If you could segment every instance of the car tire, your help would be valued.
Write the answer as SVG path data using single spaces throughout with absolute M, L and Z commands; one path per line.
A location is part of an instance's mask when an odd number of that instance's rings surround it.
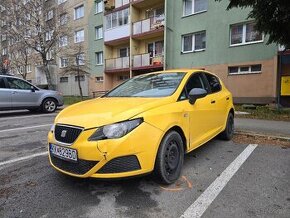
M 220 138 L 224 140 L 227 140 L 228 141 L 232 139 L 234 134 L 234 115 L 231 113 L 229 113 L 227 120 L 227 122 L 225 130 L 220 134 Z
M 55 112 L 55 111 L 57 108 L 57 101 L 55 99 L 51 98 L 46 98 L 48 99 L 45 99 L 42 103 L 41 107 L 43 112 L 46 113 L 51 113 Z
M 180 134 L 175 131 L 169 131 L 164 137 L 159 147 L 155 163 L 154 173 L 156 178 L 158 181 L 160 183 L 168 185 L 174 183 L 180 176 L 182 170 L 184 158 L 184 150 L 183 141 L 180 135 Z

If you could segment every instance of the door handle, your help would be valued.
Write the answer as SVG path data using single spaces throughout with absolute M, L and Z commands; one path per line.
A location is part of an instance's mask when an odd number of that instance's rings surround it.
M 17 92 L 16 91 L 12 91 L 12 94 L 16 94 Z
M 231 98 L 227 97 L 226 100 L 229 100 Z
M 216 102 L 217 101 L 213 100 L 212 99 L 211 104 L 215 104 Z

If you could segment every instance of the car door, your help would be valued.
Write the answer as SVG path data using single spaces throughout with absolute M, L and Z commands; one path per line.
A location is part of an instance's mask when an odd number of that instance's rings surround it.
M 10 109 L 12 105 L 11 104 L 11 90 L 8 89 L 6 85 L 6 82 L 5 77 L 0 77 L 0 109 Z
M 12 108 L 25 108 L 38 106 L 38 96 L 37 92 L 31 90 L 31 84 L 23 80 L 11 77 L 7 77 L 7 82 L 12 94 L 11 97 L 12 104 Z
M 208 96 L 210 99 L 211 104 L 210 105 L 211 110 L 213 115 L 214 115 L 214 119 L 212 121 L 213 127 L 211 128 L 215 129 L 215 132 L 219 132 L 223 129 L 227 115 L 227 101 L 229 97 L 227 93 L 223 91 L 223 88 L 220 82 L 219 78 L 214 75 L 208 73 L 204 73 L 204 78 L 206 79 L 210 89 L 210 92 Z
M 188 80 L 180 97 L 180 100 L 184 100 L 184 109 L 189 117 L 188 122 L 189 135 L 190 145 L 190 150 L 192 150 L 209 140 L 212 136 L 212 120 L 214 117 L 211 112 L 211 101 L 210 103 L 211 98 L 208 96 L 197 100 L 193 105 L 189 103 L 188 94 L 193 88 L 197 88 L 208 89 L 201 73 L 194 73 Z

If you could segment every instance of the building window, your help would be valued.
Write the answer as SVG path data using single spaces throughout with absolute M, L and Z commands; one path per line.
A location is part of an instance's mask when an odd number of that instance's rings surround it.
M 31 65 L 30 64 L 26 66 L 26 72 L 28 73 L 32 72 L 31 67 Z
M 77 7 L 74 9 L 74 19 L 76 20 L 81 18 L 84 17 L 84 5 L 81 5 Z
M 128 47 L 126 48 L 120 48 L 119 51 L 119 57 L 128 57 L 130 52 L 130 51 Z
M 184 53 L 197 51 L 201 51 L 205 50 L 206 46 L 206 32 L 204 31 L 200 32 L 191 34 L 183 35 L 182 38 L 182 52 Z
M 124 81 L 129 79 L 129 76 L 127 75 L 122 75 L 117 78 L 121 81 Z
M 95 77 L 95 82 L 98 83 L 105 81 L 104 80 L 102 76 L 100 77 Z
M 241 66 L 232 66 L 228 67 L 228 73 L 229 75 L 246 74 L 254 74 L 261 73 L 262 69 L 262 65 L 260 64 L 255 64 L 257 65 Z
M 103 52 L 97 52 L 95 53 L 96 57 L 96 65 L 102 65 L 103 63 Z
M 68 77 L 60 77 L 60 83 L 68 83 Z
M 128 8 L 123 10 L 116 12 L 111 13 L 107 15 L 106 16 L 106 30 L 114 28 L 120 26 L 126 25 L 128 24 L 129 14 L 129 10 Z
M 53 33 L 55 31 L 51 30 L 49 32 L 48 30 L 45 34 L 46 41 L 50 41 L 52 39 Z
M 1 37 L 1 40 L 4 41 L 7 39 L 7 35 L 5 34 L 4 33 Z
M 103 1 L 101 0 L 97 0 L 96 3 L 96 13 L 100 13 L 103 12 Z
M 2 51 L 2 55 L 7 55 L 8 51 L 7 48 L 3 48 Z
M 183 0 L 183 16 L 186 16 L 202 12 L 207 11 L 208 4 L 208 0 Z
M 64 68 L 68 66 L 68 58 L 62 57 L 60 59 L 60 64 L 59 62 L 60 68 Z
M 50 50 L 46 53 L 46 60 L 52 60 L 52 56 L 53 52 L 54 51 Z
M 59 5 L 66 2 L 68 0 L 58 0 L 58 5 Z
M 68 36 L 61 36 L 59 42 L 59 47 L 63 47 L 68 45 Z
M 79 81 L 85 81 L 85 76 L 83 75 L 79 76 L 75 76 L 75 80 L 76 82 Z
M 80 31 L 76 31 L 75 34 L 75 43 L 79 43 L 84 41 L 84 30 L 78 30 Z
M 51 10 L 47 12 L 45 16 L 45 20 L 47 21 L 52 19 L 53 17 L 53 10 Z
M 65 14 L 61 14 L 60 17 L 60 25 L 66 25 L 68 22 L 68 17 L 67 13 L 63 13 Z
M 253 22 L 249 22 L 251 23 L 235 24 L 230 27 L 231 38 L 230 45 L 241 45 L 254 43 L 259 42 L 263 42 L 263 35 L 256 30 L 255 29 L 255 23 Z
M 77 63 L 75 64 L 80 65 L 85 65 L 85 54 L 83 53 L 81 53 L 77 55 L 76 58 Z
M 96 39 L 102 39 L 103 37 L 103 26 L 99 26 L 95 28 Z

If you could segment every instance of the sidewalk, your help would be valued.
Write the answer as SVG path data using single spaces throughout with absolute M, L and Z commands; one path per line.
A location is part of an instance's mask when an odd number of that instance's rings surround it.
M 290 122 L 278 121 L 263 120 L 253 119 L 235 118 L 235 127 L 236 131 L 242 132 L 246 132 L 258 134 L 273 136 L 279 136 L 287 138 L 290 138 Z

